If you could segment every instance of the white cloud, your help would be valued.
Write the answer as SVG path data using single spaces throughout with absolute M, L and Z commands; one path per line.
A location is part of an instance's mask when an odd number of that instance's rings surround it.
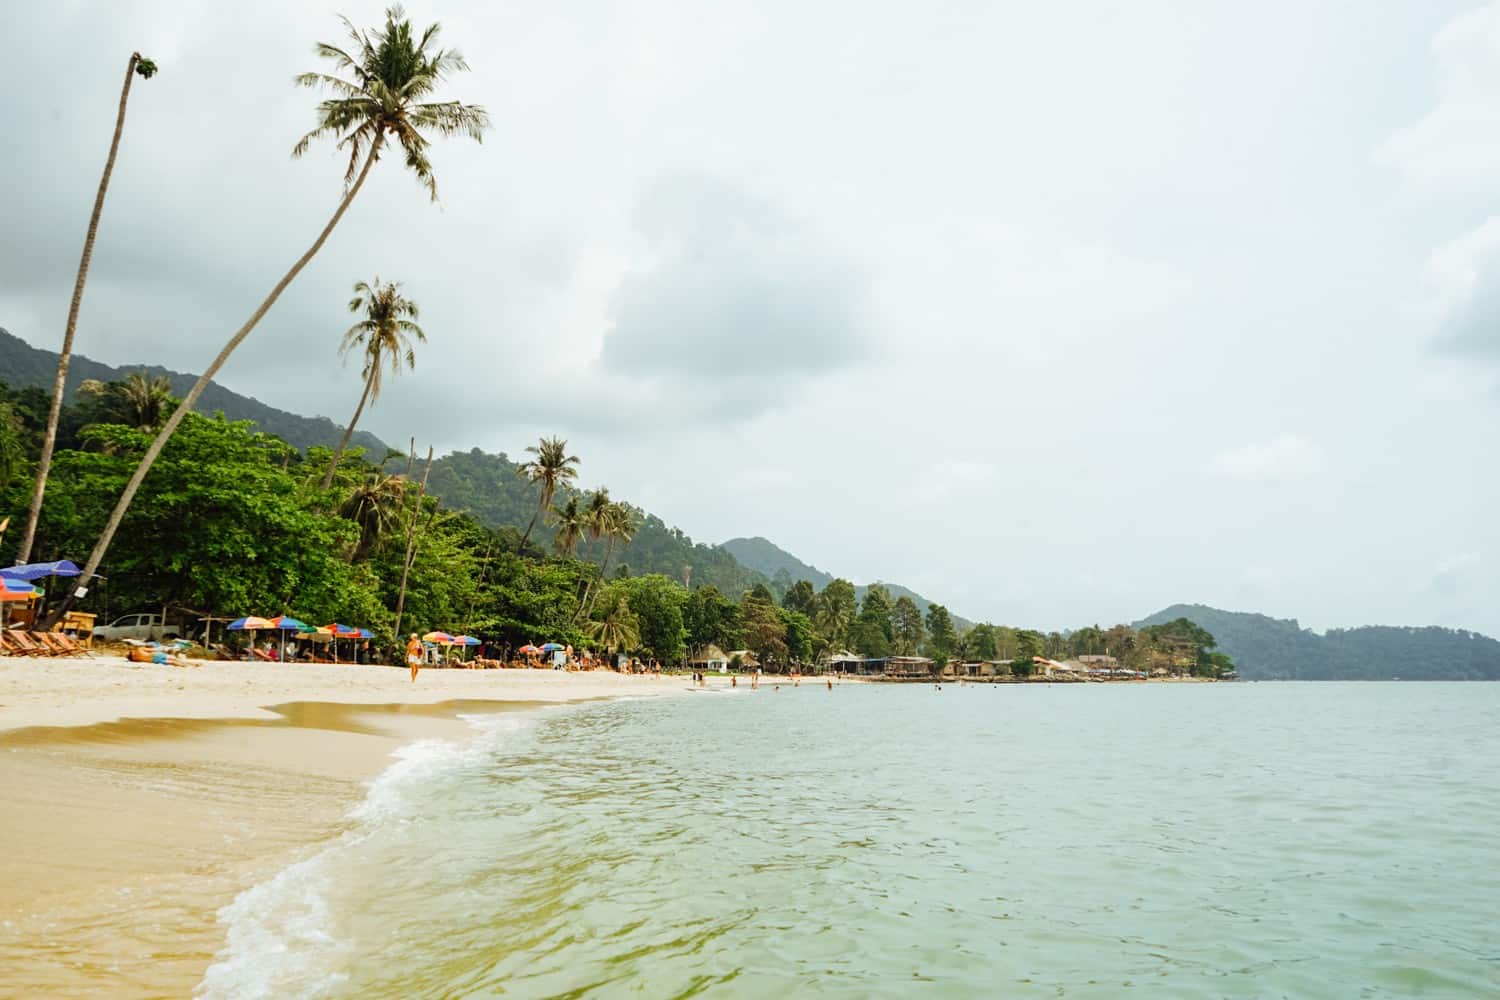
M 1420 186 L 1445 190 L 1492 186 L 1500 174 L 1500 2 L 1493 2 L 1451 20 L 1431 43 L 1436 64 L 1437 105 L 1419 121 L 1394 133 L 1380 153 L 1380 158 L 1397 166 Z
M 1214 477 L 1244 481 L 1294 481 L 1310 478 L 1322 470 L 1326 464 L 1322 450 L 1314 443 L 1298 435 L 1287 434 L 1265 442 L 1251 444 L 1216 455 L 1210 462 L 1209 471 Z

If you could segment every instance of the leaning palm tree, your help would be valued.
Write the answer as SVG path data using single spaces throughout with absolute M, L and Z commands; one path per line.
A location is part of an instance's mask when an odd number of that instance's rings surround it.
M 549 521 L 557 530 L 554 540 L 554 545 L 559 552 L 570 557 L 575 556 L 578 543 L 586 536 L 589 530 L 588 510 L 580 506 L 577 496 L 570 496 L 565 505 L 553 509 Z
M 291 155 L 301 157 L 316 137 L 336 137 L 336 148 L 349 151 L 344 193 L 333 214 L 314 241 L 219 352 L 151 443 L 115 506 L 81 576 L 84 581 L 91 579 L 147 473 L 181 422 L 218 371 L 320 249 L 344 215 L 389 141 L 399 148 L 403 161 L 436 201 L 437 193 L 424 129 L 443 135 L 466 134 L 479 142 L 489 123 L 484 109 L 454 101 L 426 102 L 450 73 L 468 68 L 458 51 L 436 48 L 439 26 L 433 23 L 417 38 L 399 5 L 388 8 L 384 28 L 366 34 L 343 19 L 354 44 L 352 53 L 322 42 L 314 51 L 334 64 L 335 71 L 346 71 L 351 79 L 324 73 L 304 73 L 295 79 L 299 85 L 328 88 L 334 95 L 320 103 L 318 125 L 295 145 Z M 56 623 L 71 608 L 72 595 L 49 616 L 47 628 Z
M 122 134 L 130 88 L 136 74 L 147 80 L 157 72 L 156 63 L 134 51 L 129 59 L 120 97 L 113 136 L 89 221 L 66 324 L 63 342 L 59 356 L 48 420 L 43 440 L 27 523 L 17 555 L 17 564 L 23 564 L 29 561 L 42 506 L 55 444 L 78 316 L 99 223 Z
M 411 338 L 425 344 L 425 334 L 417 324 L 418 310 L 417 304 L 401 295 L 399 283 L 382 283 L 377 275 L 373 286 L 360 280 L 354 287 L 355 297 L 348 303 L 351 314 L 364 310 L 365 317 L 345 332 L 340 348 L 341 356 L 360 348 L 364 357 L 362 375 L 365 385 L 355 412 L 334 453 L 322 484 L 323 489 L 329 489 L 339 462 L 367 402 L 377 401 L 381 390 L 383 368 L 388 358 L 392 375 L 399 375 L 404 361 L 407 370 L 414 368 L 415 356 Z
M 565 439 L 553 437 L 540 439 L 537 446 L 528 446 L 525 450 L 534 456 L 532 460 L 518 467 L 518 474 L 540 487 L 538 505 L 522 538 L 521 547 L 523 551 L 539 515 L 549 509 L 558 489 L 576 479 L 578 458 L 567 454 L 567 443 Z

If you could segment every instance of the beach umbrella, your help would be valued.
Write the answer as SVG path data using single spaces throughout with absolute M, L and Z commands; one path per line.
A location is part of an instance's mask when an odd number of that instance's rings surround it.
M 480 644 L 480 640 L 474 637 L 463 635 L 453 638 L 453 645 L 470 646 L 476 646 Z
M 76 564 L 68 560 L 60 560 L 52 562 L 25 564 L 0 568 L 0 576 L 14 581 L 30 581 L 51 576 L 66 577 L 79 576 L 81 571 Z
M 283 615 L 267 620 L 267 628 L 281 631 L 280 652 L 280 658 L 284 661 L 285 651 L 286 633 L 304 631 L 312 628 L 305 623 L 290 616 Z
M 246 616 L 230 622 L 226 628 L 230 630 L 266 630 L 274 627 L 268 619 L 254 616 Z
M 561 644 L 553 642 L 550 642 L 540 647 L 542 652 L 550 652 L 562 650 L 566 648 Z
M 540 648 L 532 644 L 528 644 L 519 648 L 518 652 L 522 654 L 529 655 L 535 654 L 541 652 Z
M 433 631 L 422 636 L 422 641 L 431 643 L 447 645 L 452 643 L 454 637 L 450 634 L 440 631 Z

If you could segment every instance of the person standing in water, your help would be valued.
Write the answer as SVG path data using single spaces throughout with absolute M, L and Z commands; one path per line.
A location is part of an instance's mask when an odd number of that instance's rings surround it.
M 421 663 L 423 651 L 422 645 L 416 633 L 411 633 L 406 648 L 406 658 L 411 672 L 411 682 L 415 682 Z

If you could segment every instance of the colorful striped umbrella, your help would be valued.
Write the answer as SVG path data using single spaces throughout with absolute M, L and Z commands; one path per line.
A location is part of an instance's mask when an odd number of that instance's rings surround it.
M 230 630 L 265 630 L 274 628 L 270 620 L 254 616 L 246 616 L 229 623 L 227 627 Z

